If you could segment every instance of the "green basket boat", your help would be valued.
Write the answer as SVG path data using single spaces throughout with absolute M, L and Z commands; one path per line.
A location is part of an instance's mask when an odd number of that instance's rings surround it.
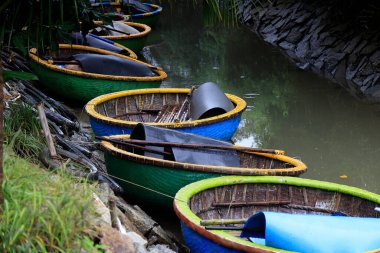
M 102 146 L 105 150 L 105 159 L 108 173 L 115 178 L 118 183 L 122 186 L 128 196 L 152 205 L 157 205 L 169 208 L 172 206 L 172 199 L 166 196 L 174 196 L 179 189 L 190 183 L 203 179 L 228 175 L 287 175 L 296 176 L 304 173 L 307 169 L 305 164 L 298 160 L 284 155 L 264 153 L 236 151 L 242 167 L 211 166 L 211 165 L 183 163 L 144 156 L 130 152 L 124 146 L 105 141 L 102 141 Z M 117 135 L 106 137 L 112 139 L 129 139 L 129 135 Z
M 307 179 L 291 177 L 274 177 L 266 176 L 262 177 L 242 176 L 226 176 L 199 181 L 191 184 L 179 190 L 175 197 L 174 204 L 174 209 L 181 222 L 181 226 L 184 239 L 192 253 L 215 252 L 235 253 L 240 252 L 257 252 L 261 253 L 276 252 L 290 252 L 281 249 L 265 246 L 240 237 L 241 225 L 252 215 L 258 212 L 278 212 L 294 214 L 302 214 L 325 215 L 330 216 L 339 212 L 348 216 L 379 218 L 380 214 L 374 209 L 380 206 L 380 195 L 375 194 L 358 188 L 332 183 Z M 311 233 L 311 229 L 304 233 Z M 230 229 L 235 226 L 239 229 Z M 294 224 L 296 230 L 298 224 Z
M 124 90 L 147 88 L 154 88 L 159 87 L 162 81 L 168 76 L 162 69 L 129 57 L 96 48 L 78 45 L 73 45 L 59 44 L 60 56 L 68 56 L 79 53 L 90 53 L 112 55 L 122 58 L 135 61 L 150 67 L 156 74 L 156 76 L 147 77 L 125 76 L 117 76 L 98 74 L 72 70 L 59 67 L 46 60 L 44 60 L 38 56 L 37 48 L 33 48 L 29 51 L 30 63 L 34 73 L 36 74 L 44 87 L 61 98 L 83 102 L 86 102 L 98 96 L 108 93 Z
M 118 22 L 122 22 L 140 31 L 139 33 L 135 34 L 126 35 L 114 36 L 99 36 L 113 41 L 118 44 L 120 44 L 136 52 L 140 52 L 145 45 L 149 34 L 151 32 L 151 28 L 147 25 L 133 22 L 117 21 Z

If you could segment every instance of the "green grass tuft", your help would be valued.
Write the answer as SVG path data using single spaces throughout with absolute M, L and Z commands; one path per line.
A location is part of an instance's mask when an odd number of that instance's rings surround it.
M 7 110 L 4 116 L 4 131 L 5 143 L 12 147 L 13 150 L 19 155 L 26 158 L 34 163 L 38 163 L 38 157 L 40 153 L 44 146 L 44 141 L 43 137 L 41 133 L 41 126 L 36 114 L 30 106 L 22 103 L 15 103 L 9 105 L 9 110 Z
M 0 217 L 0 252 L 79 252 L 81 248 L 89 252 L 99 252 L 99 246 L 95 246 L 87 234 L 95 229 L 90 225 L 90 217 L 94 217 L 92 202 L 92 196 L 93 186 L 86 183 L 79 183 L 77 179 L 73 178 L 61 171 L 55 173 L 44 170 L 22 158 L 15 156 L 8 145 L 4 153 L 4 180 L 2 186 L 4 197 L 4 203 L 2 213 Z

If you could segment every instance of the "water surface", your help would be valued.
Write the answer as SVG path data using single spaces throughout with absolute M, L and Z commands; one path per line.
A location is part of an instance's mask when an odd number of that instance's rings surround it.
M 254 33 L 245 28 L 207 27 L 201 5 L 194 9 L 192 4 L 175 1 L 173 6 L 166 6 L 159 25 L 154 31 L 150 39 L 152 45 L 145 49 L 144 55 L 153 63 L 162 66 L 168 74 L 168 79 L 163 83 L 162 87 L 188 87 L 210 81 L 217 83 L 225 91 L 245 98 L 249 106 L 233 139 L 238 144 L 254 147 L 284 149 L 290 156 L 299 158 L 308 165 L 309 171 L 301 177 L 341 183 L 359 187 L 380 193 L 380 187 L 377 181 L 380 177 L 379 159 L 380 155 L 380 113 L 378 107 L 357 101 L 344 90 L 329 81 L 309 72 L 297 70 L 291 62 L 275 48 L 262 42 Z M 340 175 L 347 175 L 348 179 L 341 179 Z

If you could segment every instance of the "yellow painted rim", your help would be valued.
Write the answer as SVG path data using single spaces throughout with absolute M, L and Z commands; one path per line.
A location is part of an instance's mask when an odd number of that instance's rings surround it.
M 35 48 L 30 49 L 29 54 L 30 59 L 39 64 L 51 70 L 62 73 L 75 76 L 89 78 L 98 79 L 102 79 L 118 81 L 161 81 L 167 77 L 167 74 L 161 69 L 154 66 L 138 60 L 133 58 L 118 54 L 108 51 L 92 47 L 77 45 L 63 44 L 59 44 L 59 49 L 70 49 L 87 51 L 100 54 L 109 55 L 113 55 L 122 58 L 134 61 L 145 65 L 149 67 L 156 68 L 152 70 L 158 75 L 153 77 L 147 77 L 125 76 L 117 76 L 98 74 L 78 71 L 61 68 L 42 59 L 37 56 L 38 50 Z
M 111 40 L 119 40 L 132 39 L 147 36 L 151 31 L 151 27 L 150 27 L 147 25 L 139 23 L 122 21 L 115 21 L 118 22 L 124 23 L 132 27 L 141 29 L 142 30 L 140 33 L 127 35 L 113 36 L 100 36 L 100 37 Z M 94 23 L 103 23 L 98 21 Z
M 177 93 L 188 94 L 190 91 L 190 89 L 184 88 L 154 88 L 150 89 L 142 89 L 116 92 L 103 95 L 97 97 L 93 99 L 86 104 L 85 109 L 89 116 L 90 116 L 97 120 L 113 124 L 135 127 L 139 122 L 129 121 L 111 118 L 101 114 L 95 111 L 95 107 L 100 104 L 109 100 L 113 99 L 127 96 L 148 94 L 157 93 Z M 204 125 L 210 122 L 220 121 L 225 120 L 231 118 L 245 110 L 247 105 L 245 101 L 239 97 L 231 94 L 226 94 L 226 96 L 236 105 L 234 109 L 226 113 L 216 116 L 204 119 L 198 120 L 181 122 L 175 123 L 156 123 L 152 122 L 146 124 L 163 127 L 170 128 L 193 127 L 193 126 Z
M 191 167 L 193 171 L 211 172 L 225 170 L 225 174 L 237 174 L 244 175 L 261 174 L 261 175 L 292 172 L 301 172 L 306 171 L 307 168 L 305 164 L 299 160 L 290 157 L 285 155 L 281 155 L 265 153 L 255 152 L 244 152 L 248 153 L 262 156 L 288 163 L 294 166 L 290 168 L 272 169 L 246 168 L 238 167 L 203 165 L 198 164 L 184 163 L 172 161 L 168 161 L 161 159 L 136 154 L 120 149 L 116 147 L 111 143 L 106 141 L 101 141 L 102 146 L 109 151 L 124 155 L 130 157 L 140 160 L 149 161 L 156 164 L 158 165 L 164 161 L 170 163 L 172 169 L 174 169 L 175 165 L 180 166 L 185 170 Z M 104 136 L 107 138 L 129 139 L 130 135 L 113 135 L 111 136 Z M 205 166 L 208 168 L 206 170 Z M 236 147 L 240 146 L 235 145 Z

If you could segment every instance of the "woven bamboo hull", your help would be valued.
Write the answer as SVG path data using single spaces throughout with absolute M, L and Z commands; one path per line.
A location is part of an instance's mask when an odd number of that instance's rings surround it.
M 154 27 L 156 24 L 162 11 L 162 7 L 158 5 L 147 3 L 143 3 L 146 5 L 148 5 L 156 9 L 152 13 L 138 14 L 129 15 L 125 16 L 125 20 L 133 22 L 145 24 L 151 27 Z
M 89 53 L 107 55 L 111 55 L 128 60 L 134 61 L 152 68 L 156 75 L 143 77 L 135 76 L 119 76 L 107 75 L 71 70 L 57 66 L 38 55 L 37 49 L 33 48 L 29 51 L 30 63 L 33 70 L 38 77 L 44 87 L 60 97 L 81 102 L 87 102 L 93 98 L 107 93 L 124 90 L 130 90 L 157 87 L 161 84 L 162 80 L 167 77 L 166 73 L 162 70 L 151 65 L 123 55 L 117 54 L 104 50 L 92 47 L 76 45 L 59 44 L 59 55 L 54 57 L 68 58 L 74 54 L 80 53 L 84 54 Z
M 173 197 L 179 189 L 188 184 L 203 179 L 219 176 L 221 174 L 211 173 L 201 173 L 197 172 L 173 169 L 165 167 L 161 167 L 153 165 L 148 165 L 120 158 L 106 152 L 105 155 L 105 159 L 108 173 L 111 175 L 134 183 L 143 186 L 144 188 L 139 187 L 123 181 L 115 179 L 124 190 L 127 196 L 141 202 L 156 206 L 160 206 L 168 209 L 172 207 L 173 199 L 145 189 L 146 187 L 153 190 Z
M 101 136 L 105 136 L 123 134 L 130 134 L 132 130 L 139 122 L 160 127 L 168 128 L 189 133 L 197 134 L 208 137 L 227 141 L 230 140 L 237 129 L 241 119 L 241 115 L 244 111 L 246 107 L 245 101 L 238 97 L 227 94 L 232 102 L 237 106 L 231 111 L 217 116 L 195 121 L 191 120 L 187 117 L 181 117 L 180 122 L 175 122 L 173 116 L 170 121 L 161 122 L 155 121 L 160 114 L 156 112 L 162 110 L 166 106 L 177 106 L 177 108 L 181 108 L 183 104 L 189 104 L 187 99 L 190 89 L 162 88 L 158 89 L 154 89 L 138 90 L 108 94 L 96 98 L 87 103 L 85 110 L 89 116 L 92 128 L 96 135 Z M 138 113 L 145 109 L 148 110 L 155 110 L 156 113 L 152 112 L 146 113 L 140 116 L 125 116 L 126 113 Z M 185 113 L 180 115 L 187 114 L 187 110 Z
M 130 152 L 126 146 L 122 146 L 105 141 L 102 141 L 102 145 L 105 150 L 105 161 L 108 173 L 112 176 L 119 178 L 118 182 L 124 188 L 126 193 L 132 197 L 134 196 L 144 202 L 168 207 L 172 207 L 172 199 L 156 193 L 159 192 L 173 197 L 179 189 L 190 183 L 198 181 L 203 179 L 217 177 L 225 175 L 289 175 L 296 176 L 305 172 L 307 168 L 301 161 L 282 155 L 246 152 L 237 152 L 241 167 L 211 166 L 203 164 L 194 164 L 177 162 L 144 156 Z M 130 136 L 122 135 L 109 137 L 127 141 Z M 140 188 L 136 184 L 141 186 Z M 151 189 L 151 191 L 145 189 Z
M 151 31 L 150 27 L 140 23 L 132 22 L 122 22 L 138 30 L 140 32 L 136 34 L 127 35 L 111 36 L 100 36 L 102 37 L 109 40 L 113 41 L 117 44 L 130 49 L 134 51 L 135 52 L 140 52 L 145 45 L 148 37 Z
M 157 23 L 158 22 L 160 13 L 156 14 L 147 16 L 126 16 L 126 20 L 133 22 L 144 24 L 145 24 L 151 27 L 154 27 Z
M 207 249 L 216 249 L 216 252 L 290 252 L 252 243 L 237 236 L 241 233 L 219 230 L 207 230 L 200 224 L 200 220 L 245 219 L 257 212 L 264 211 L 305 214 L 331 215 L 336 212 L 341 212 L 349 216 L 379 218 L 380 214 L 373 209 L 380 205 L 380 196 L 357 188 L 324 182 L 299 178 L 279 177 L 252 177 L 228 176 L 213 179 L 200 181 L 182 188 L 177 194 L 174 203 L 176 213 L 180 219 L 184 238 L 191 252 L 200 253 Z
M 232 138 L 238 127 L 241 120 L 241 113 L 237 116 L 220 122 L 211 123 L 206 125 L 198 126 L 187 127 L 183 127 L 173 128 L 176 130 L 184 132 L 196 134 L 216 139 L 228 141 Z M 109 124 L 98 121 L 90 116 L 90 123 L 95 135 L 100 136 L 105 136 L 123 134 L 130 134 L 133 128 Z
M 61 73 L 48 69 L 34 62 L 30 62 L 31 66 L 34 72 L 38 77 L 44 87 L 61 98 L 83 102 L 86 102 L 96 97 L 104 94 L 124 90 L 160 87 L 161 81 L 149 81 L 145 82 L 135 81 L 121 81 L 113 80 L 95 79 Z
M 189 248 L 192 253 L 216 252 L 221 253 L 238 253 L 243 252 L 245 251 L 236 250 L 226 247 L 214 242 L 208 238 L 204 237 L 197 233 L 189 227 L 187 226 L 182 222 L 181 223 L 181 228 L 182 234 L 186 244 Z

